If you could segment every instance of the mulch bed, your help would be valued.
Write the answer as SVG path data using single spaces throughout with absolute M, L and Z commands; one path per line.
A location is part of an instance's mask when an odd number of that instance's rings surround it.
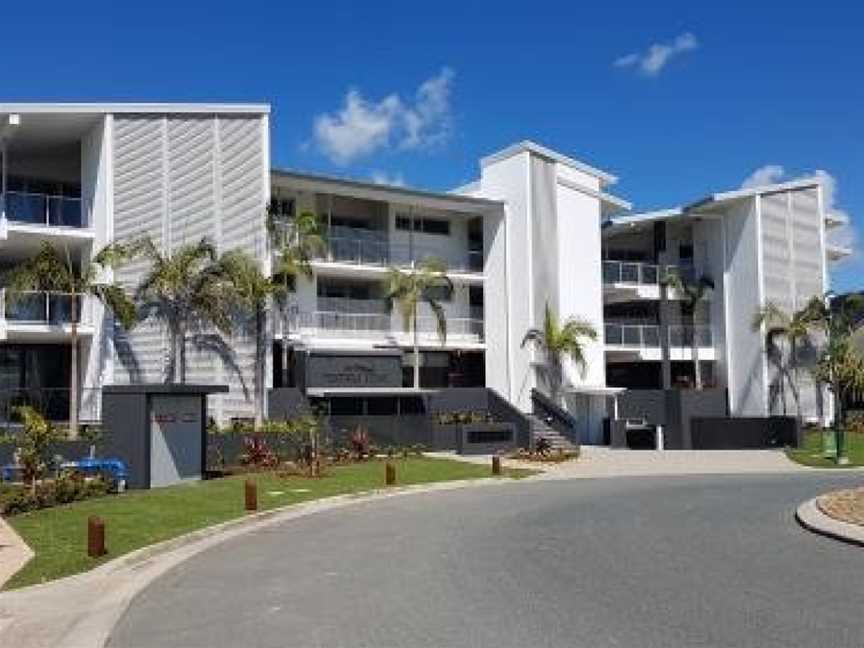
M 827 515 L 841 521 L 864 526 L 864 487 L 842 490 L 829 493 L 818 498 L 817 503 L 821 511 Z

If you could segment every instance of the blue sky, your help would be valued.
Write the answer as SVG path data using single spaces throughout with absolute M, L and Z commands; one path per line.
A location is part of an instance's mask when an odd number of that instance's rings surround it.
M 736 188 L 758 168 L 780 166 L 788 178 L 823 169 L 836 181 L 835 204 L 858 222 L 864 217 L 864 82 L 863 10 L 849 2 L 793 3 L 695 3 L 514 3 L 434 2 L 415 7 L 403 2 L 339 3 L 242 2 L 197 4 L 152 0 L 146 3 L 11 3 L 3 8 L 3 55 L 0 59 L 0 98 L 7 100 L 204 100 L 272 102 L 274 165 L 365 178 L 387 178 L 430 189 L 448 189 L 475 177 L 478 157 L 528 137 L 620 176 L 616 192 L 643 209 L 679 204 L 713 191 Z M 856 255 L 833 272 L 837 289 L 863 288 L 864 257 Z

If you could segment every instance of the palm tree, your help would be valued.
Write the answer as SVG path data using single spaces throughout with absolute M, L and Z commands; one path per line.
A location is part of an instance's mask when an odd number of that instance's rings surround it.
M 69 437 L 74 439 L 78 437 L 79 420 L 79 379 L 78 356 L 80 306 L 79 301 L 81 297 L 89 295 L 102 303 L 120 324 L 127 329 L 135 325 L 136 317 L 135 307 L 120 286 L 103 280 L 104 271 L 117 267 L 130 256 L 130 250 L 123 245 L 115 244 L 104 247 L 87 263 L 75 263 L 67 248 L 62 253 L 48 242 L 43 242 L 37 254 L 17 266 L 7 276 L 7 291 L 12 302 L 21 297 L 22 293 L 29 291 L 56 293 L 67 296 L 69 301 L 70 359 Z
M 446 341 L 447 329 L 446 314 L 440 301 L 441 295 L 448 299 L 454 290 L 453 283 L 447 275 L 447 265 L 437 258 L 425 258 L 409 271 L 403 271 L 392 266 L 388 272 L 386 302 L 390 313 L 396 306 L 401 314 L 404 331 L 413 333 L 413 388 L 420 388 L 420 372 L 417 315 L 418 303 L 423 302 L 428 304 L 436 319 L 438 333 L 442 344 Z
M 777 304 L 769 301 L 754 314 L 751 324 L 752 331 L 761 331 L 764 325 L 766 349 L 769 359 L 773 360 L 778 371 L 784 415 L 786 413 L 785 382 L 789 382 L 792 393 L 795 400 L 797 417 L 800 421 L 802 415 L 800 402 L 799 377 L 799 353 L 801 348 L 809 344 L 811 340 L 811 333 L 815 325 L 812 307 L 810 306 L 789 313 Z M 789 346 L 788 360 L 784 361 L 780 340 L 785 340 Z
M 812 324 L 820 328 L 825 337 L 825 343 L 813 372 L 817 381 L 828 385 L 833 395 L 834 407 L 834 427 L 836 442 L 836 462 L 845 464 L 845 445 L 846 403 L 849 396 L 861 397 L 864 392 L 864 358 L 857 344 L 861 329 L 861 320 L 864 313 L 864 298 L 856 293 L 840 299 L 838 307 L 832 307 L 833 293 L 827 293 L 824 298 L 813 297 L 804 309 Z
M 683 312 L 690 311 L 692 320 L 691 347 L 691 353 L 694 369 L 694 385 L 697 390 L 702 390 L 702 379 L 698 353 L 699 343 L 696 326 L 698 311 L 708 293 L 714 289 L 714 282 L 709 276 L 702 274 L 697 281 L 689 281 L 677 272 L 668 272 L 661 280 L 666 287 L 674 289 L 682 299 L 681 304 Z
M 196 243 L 183 245 L 172 252 L 162 252 L 150 238 L 143 238 L 133 246 L 134 254 L 142 256 L 150 262 L 150 268 L 140 281 L 135 294 L 135 299 L 140 305 L 144 318 L 153 318 L 164 322 L 169 336 L 169 347 L 164 381 L 184 383 L 186 379 L 186 355 L 187 339 L 190 331 L 201 331 L 212 325 L 222 334 L 231 335 L 230 305 L 224 299 L 220 299 L 215 247 L 204 237 Z
M 262 272 L 259 262 L 245 251 L 233 250 L 223 254 L 218 261 L 215 272 L 222 284 L 222 298 L 237 309 L 235 316 L 240 317 L 245 329 L 250 325 L 255 342 L 254 391 L 255 427 L 259 428 L 263 424 L 266 358 L 266 335 L 268 307 L 272 299 L 280 299 L 287 290 L 283 282 L 267 276 Z
M 319 221 L 316 215 L 310 212 L 303 212 L 291 220 L 280 219 L 271 207 L 268 213 L 267 224 L 271 244 L 278 254 L 272 276 L 282 278 L 282 290 L 275 296 L 280 308 L 282 320 L 282 335 L 281 344 L 283 372 L 287 371 L 289 352 L 289 335 L 290 324 L 288 296 L 291 282 L 301 275 L 311 279 L 313 275 L 311 261 L 326 251 L 326 242 L 321 233 Z
M 563 358 L 568 358 L 574 362 L 583 377 L 587 368 L 585 353 L 586 342 L 594 341 L 599 337 L 595 327 L 588 321 L 574 317 L 568 318 L 561 324 L 547 301 L 545 307 L 543 329 L 532 328 L 527 331 L 522 341 L 522 348 L 530 341 L 546 353 L 551 396 L 558 404 L 563 373 Z

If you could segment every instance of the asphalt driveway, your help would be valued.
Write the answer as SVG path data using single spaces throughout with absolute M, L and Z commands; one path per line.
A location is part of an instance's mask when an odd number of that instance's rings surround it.
M 861 476 L 800 473 L 784 475 L 689 476 L 545 481 L 404 497 L 314 515 L 238 538 L 201 554 L 160 578 L 138 596 L 113 632 L 111 647 L 147 647 L 435 646 L 737 647 L 864 646 L 864 550 L 806 533 L 792 519 L 795 505 L 825 490 L 860 482 Z

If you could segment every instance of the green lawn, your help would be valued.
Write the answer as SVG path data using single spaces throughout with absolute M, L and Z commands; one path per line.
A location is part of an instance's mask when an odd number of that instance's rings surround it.
M 122 495 L 99 498 L 13 517 L 7 520 L 35 552 L 35 557 L 5 585 L 10 589 L 50 580 L 88 570 L 103 562 L 147 545 L 170 539 L 194 530 L 243 516 L 245 476 L 235 476 L 146 491 L 132 491 Z M 320 480 L 300 477 L 281 478 L 272 473 L 261 473 L 253 476 L 258 481 L 259 509 L 264 510 L 336 495 L 366 491 L 384 486 L 384 461 L 373 461 L 329 468 Z M 490 477 L 492 467 L 444 459 L 415 457 L 393 461 L 397 471 L 397 484 L 402 485 Z M 89 515 L 98 515 L 105 520 L 108 555 L 100 559 L 89 559 L 86 554 L 86 521 Z M 507 470 L 509 477 L 525 477 L 530 471 Z
M 849 459 L 849 465 L 837 465 L 832 457 L 824 457 L 823 446 L 823 434 L 819 430 L 805 433 L 804 442 L 801 448 L 788 450 L 787 455 L 791 460 L 801 464 L 814 467 L 843 468 L 849 467 L 864 466 L 864 434 L 845 434 L 846 455 Z

